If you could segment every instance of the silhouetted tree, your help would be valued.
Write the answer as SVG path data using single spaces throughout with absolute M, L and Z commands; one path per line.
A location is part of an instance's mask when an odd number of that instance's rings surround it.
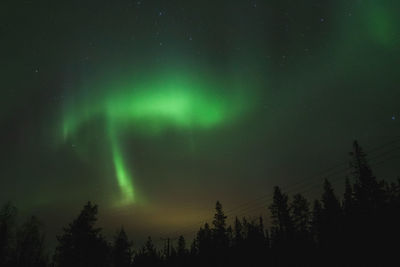
M 215 249 L 226 249 L 228 246 L 228 241 L 226 225 L 226 220 L 227 216 L 225 216 L 222 207 L 221 203 L 218 200 L 216 203 L 213 224 L 212 232 L 213 234 L 213 241 L 215 245 Z
M 312 218 L 311 224 L 312 228 L 311 229 L 314 241 L 318 246 L 320 245 L 321 241 L 320 242 L 321 236 L 322 218 L 322 206 L 320 201 L 319 200 L 315 200 L 313 205 Z
M 241 246 L 241 250 L 245 258 L 243 263 L 247 266 L 256 266 L 260 265 L 263 261 L 264 256 L 266 255 L 267 249 L 262 218 L 260 217 L 249 221 L 244 218 L 242 223 L 244 230 L 244 236 L 243 245 Z
M 243 228 L 241 223 L 237 216 L 236 218 L 235 216 L 234 231 L 234 235 L 233 239 L 235 247 L 236 246 L 240 246 L 242 244 L 243 240 Z
M 292 201 L 290 210 L 291 210 L 294 227 L 295 231 L 301 235 L 305 235 L 308 233 L 310 225 L 310 212 L 308 200 L 300 194 L 297 194 L 293 196 L 293 201 Z
M 348 177 L 346 177 L 345 182 L 345 190 L 343 198 L 342 206 L 343 218 L 342 224 L 343 228 L 343 234 L 341 240 L 341 245 L 343 248 L 343 258 L 347 258 L 350 264 L 356 264 L 351 260 L 353 256 L 354 258 L 354 253 L 351 252 L 356 247 L 354 234 L 354 230 L 357 226 L 355 222 L 354 205 L 354 195 L 353 188 Z
M 288 195 L 281 192 L 280 187 L 274 187 L 273 201 L 269 208 L 271 212 L 272 223 L 271 232 L 271 245 L 273 256 L 273 260 L 275 265 L 285 265 L 290 264 L 291 259 L 285 256 L 287 253 L 291 253 L 292 249 L 293 233 L 293 224 L 292 219 L 290 215 L 290 210 L 288 202 Z
M 148 267 L 159 266 L 161 263 L 161 258 L 154 245 L 151 237 L 149 236 L 145 244 L 142 248 L 140 252 L 135 255 L 134 260 L 134 266 L 144 266 Z
M 188 250 L 186 247 L 186 242 L 183 236 L 179 236 L 176 250 L 172 245 L 171 250 L 171 256 L 169 260 L 168 259 L 169 266 L 186 266 L 190 265 L 189 262 L 189 257 L 190 255 Z
M 228 247 L 231 247 L 233 243 L 233 229 L 231 225 L 229 225 L 226 230 L 226 234 L 228 242 Z
M 95 228 L 95 224 L 97 220 L 98 207 L 88 202 L 83 209 L 77 218 L 64 229 L 64 233 L 60 236 L 57 237 L 59 243 L 56 249 L 55 258 L 55 264 L 60 267 L 67 266 L 109 266 L 110 260 L 109 246 L 103 237 L 102 237 L 100 228 Z
M 297 258 L 298 261 L 304 263 L 308 261 L 309 251 L 312 247 L 312 241 L 310 232 L 310 228 L 311 214 L 308 200 L 300 194 L 293 195 L 293 199 L 290 205 L 291 216 L 293 223 L 294 231 L 293 250 L 293 257 Z
M 121 227 L 121 229 L 117 232 L 115 238 L 114 236 L 113 251 L 113 266 L 116 267 L 127 267 L 131 265 L 133 256 L 132 243 L 128 238 L 125 231 L 123 227 Z
M 16 266 L 24 266 L 28 267 L 33 266 L 47 266 L 47 258 L 44 251 L 44 233 L 41 224 L 35 216 L 31 216 L 22 226 L 17 233 L 17 238 L 16 251 L 15 262 Z
M 81 267 L 100 266 L 126 267 L 191 266 L 369 266 L 391 266 L 397 262 L 397 246 L 393 246 L 400 238 L 400 178 L 395 182 L 389 183 L 377 180 L 368 164 L 366 155 L 358 144 L 354 141 L 351 162 L 351 179 L 346 177 L 343 199 L 339 199 L 328 180 L 324 180 L 322 197 L 314 202 L 310 213 L 309 201 L 300 194 L 295 194 L 290 202 L 287 194 L 281 192 L 280 187 L 274 187 L 273 201 L 269 207 L 273 225 L 268 229 L 264 229 L 263 218 L 235 218 L 233 227 L 227 224 L 227 217 L 223 211 L 221 203 L 217 201 L 211 227 L 207 222 L 199 230 L 191 245 L 190 252 L 186 247 L 186 242 L 183 236 L 179 236 L 176 247 L 167 245 L 166 253 L 162 254 L 154 245 L 150 236 L 140 250 L 133 253 L 132 245 L 122 227 L 116 234 L 111 247 L 101 234 L 101 229 L 95 227 L 97 220 L 97 206 L 88 202 L 76 219 L 63 230 L 63 234 L 57 237 L 58 243 L 54 257 L 54 267 L 73 266 Z M 47 266 L 47 260 L 44 251 L 44 235 L 40 222 L 33 216 L 20 227 L 16 227 L 16 209 L 8 202 L 0 211 L 0 267 Z
M 352 170 L 352 174 L 354 182 L 353 189 L 353 212 L 351 232 L 354 233 L 353 239 L 348 241 L 354 246 L 354 258 L 368 258 L 368 262 L 372 264 L 379 264 L 379 260 L 376 256 L 376 250 L 381 249 L 385 243 L 385 239 L 393 233 L 386 233 L 386 228 L 381 219 L 385 217 L 385 198 L 384 185 L 383 181 L 379 182 L 374 175 L 368 163 L 366 155 L 363 150 L 355 140 L 353 146 L 353 150 L 350 154 L 352 158 L 350 164 Z M 381 229 L 381 231 L 371 231 L 371 229 Z M 379 242 L 383 245 L 378 246 Z
M 186 243 L 184 237 L 181 235 L 180 237 L 179 235 L 177 249 L 177 253 L 179 256 L 183 256 L 187 255 Z
M 333 251 L 339 251 L 341 245 L 340 241 L 342 233 L 342 212 L 340 202 L 336 196 L 333 188 L 329 181 L 326 178 L 323 185 L 322 204 L 321 220 L 320 229 L 320 246 L 323 250 L 323 254 L 325 258 Z M 337 256 L 336 258 L 331 260 L 328 264 L 333 266 L 339 260 Z
M 333 219 L 340 218 L 341 216 L 341 208 L 340 203 L 334 192 L 334 190 L 332 186 L 329 181 L 325 178 L 323 188 L 324 190 L 322 195 L 323 213 L 326 218 L 330 220 Z
M 15 229 L 17 209 L 9 201 L 0 209 L 0 266 L 8 266 L 10 263 L 12 255 L 14 252 L 14 246 L 13 242 L 15 238 Z
M 208 223 L 205 223 L 204 228 L 201 227 L 197 234 L 196 240 L 196 244 L 197 250 L 200 256 L 201 255 L 208 256 L 210 253 L 212 249 L 212 233 Z
M 191 259 L 196 259 L 196 257 L 197 257 L 199 253 L 198 249 L 197 238 L 194 238 L 190 246 L 190 255 Z
M 241 221 L 236 217 L 235 216 L 234 225 L 234 226 L 232 230 L 231 246 L 232 261 L 234 261 L 238 266 L 246 264 L 245 263 L 245 261 L 247 257 L 244 252 L 244 239 L 245 237 L 244 228 Z
M 350 165 L 352 169 L 352 174 L 355 180 L 354 189 L 354 196 L 355 204 L 360 212 L 369 213 L 375 211 L 380 207 L 381 207 L 384 199 L 383 182 L 378 182 L 375 176 L 374 176 L 366 158 L 366 154 L 364 153 L 362 148 L 359 146 L 357 141 L 354 141 L 353 146 L 353 150 L 350 154 L 352 158 Z
M 342 206 L 344 215 L 347 217 L 348 216 L 350 216 L 353 210 L 353 201 L 354 203 L 353 190 L 352 185 L 351 185 L 348 177 L 346 177 L 345 182 L 345 189 L 343 202 Z
M 151 237 L 149 236 L 146 242 L 144 249 L 145 249 L 145 253 L 150 257 L 155 258 L 158 256 Z
M 288 202 L 288 198 L 287 194 L 282 193 L 279 187 L 275 186 L 274 189 L 273 201 L 269 208 L 271 212 L 272 226 L 278 234 L 282 236 L 283 239 L 288 238 L 288 236 L 292 234 L 293 230 L 293 224 L 292 219 L 290 215 L 290 210 Z

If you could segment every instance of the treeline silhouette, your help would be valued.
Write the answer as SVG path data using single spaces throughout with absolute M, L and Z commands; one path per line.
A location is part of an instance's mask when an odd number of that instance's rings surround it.
M 374 176 L 361 147 L 354 141 L 350 163 L 352 177 L 346 177 L 344 196 L 339 198 L 328 180 L 324 180 L 322 197 L 310 203 L 302 194 L 296 194 L 291 198 L 278 187 L 274 188 L 272 202 L 269 206 L 272 222 L 270 229 L 265 229 L 262 217 L 257 219 L 235 218 L 234 225 L 227 225 L 227 218 L 220 202 L 216 202 L 214 219 L 210 224 L 206 223 L 200 228 L 191 244 L 187 244 L 183 236 L 179 237 L 174 247 L 168 239 L 164 250 L 156 249 L 150 236 L 142 248 L 134 250 L 133 244 L 122 227 L 116 233 L 114 238 L 110 243 L 102 234 L 102 230 L 96 227 L 98 209 L 97 205 L 88 202 L 77 217 L 63 229 L 63 233 L 56 238 L 58 242 L 53 256 L 47 255 L 44 248 L 44 234 L 40 221 L 34 216 L 30 218 L 21 226 L 16 226 L 16 208 L 10 203 L 5 204 L 0 212 L 0 266 L 46 266 L 73 267 L 94 266 L 98 267 L 159 266 L 395 266 L 399 265 L 400 217 L 400 179 L 392 183 L 379 180 Z

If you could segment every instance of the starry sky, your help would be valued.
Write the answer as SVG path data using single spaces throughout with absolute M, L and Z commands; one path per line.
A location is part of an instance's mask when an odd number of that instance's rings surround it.
M 245 202 L 272 192 L 272 186 L 278 185 L 314 196 L 325 174 L 340 184 L 346 174 L 318 173 L 338 164 L 346 163 L 353 139 L 357 139 L 366 150 L 378 151 L 387 156 L 375 155 L 374 162 L 380 161 L 375 174 L 390 180 L 400 174 L 395 150 L 390 150 L 382 145 L 393 140 L 392 149 L 400 133 L 400 31 L 399 2 L 386 0 L 309 0 L 305 1 L 273 0 L 198 1 L 178 0 L 15 1 L 7 0 L 0 3 L 0 52 L 1 56 L 0 141 L 0 201 L 12 200 L 23 214 L 38 214 L 51 233 L 55 233 L 75 216 L 86 201 L 91 200 L 99 204 L 101 225 L 112 233 L 122 224 L 132 236 L 138 239 L 150 234 L 157 237 L 175 230 L 197 228 L 196 223 L 212 215 L 215 200 L 220 200 L 227 209 L 233 209 Z M 267 213 L 263 204 L 261 209 L 243 209 L 244 215 Z

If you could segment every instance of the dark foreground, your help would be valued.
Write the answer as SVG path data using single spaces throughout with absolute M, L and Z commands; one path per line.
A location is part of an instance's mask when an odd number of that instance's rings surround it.
M 299 193 L 290 198 L 278 187 L 274 188 L 272 204 L 268 207 L 271 214 L 272 226 L 265 230 L 262 218 L 251 220 L 244 218 L 236 218 L 234 225 L 226 225 L 226 219 L 221 204 L 217 202 L 213 222 L 200 228 L 194 240 L 189 245 L 181 235 L 173 247 L 168 241 L 164 250 L 156 250 L 150 237 L 142 248 L 134 250 L 123 228 L 119 229 L 111 242 L 103 237 L 101 229 L 95 227 L 98 209 L 97 205 L 88 202 L 74 221 L 64 228 L 63 234 L 57 237 L 58 244 L 53 255 L 45 254 L 45 241 L 40 221 L 33 216 L 21 226 L 16 226 L 16 208 L 10 203 L 5 204 L 0 212 L 0 266 L 66 266 L 70 267 L 143 266 L 398 266 L 400 231 L 400 178 L 394 183 L 388 183 L 375 177 L 369 165 L 365 154 L 355 141 L 351 155 L 350 165 L 352 176 L 346 178 L 345 192 L 341 199 L 337 196 L 328 180 L 324 180 L 322 197 L 311 203 Z

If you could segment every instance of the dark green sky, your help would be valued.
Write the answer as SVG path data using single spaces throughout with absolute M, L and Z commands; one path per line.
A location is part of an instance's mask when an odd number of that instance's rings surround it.
M 271 192 L 273 185 L 280 185 L 312 196 L 319 192 L 316 185 L 323 179 L 315 174 L 336 164 L 345 162 L 353 140 L 357 139 L 368 150 L 400 137 L 400 33 L 399 2 L 384 0 L 325 0 L 291 1 L 287 0 L 187 1 L 182 0 L 56 1 L 5 1 L 0 2 L 0 55 L 1 60 L 0 137 L 0 203 L 11 199 L 22 212 L 38 214 L 50 230 L 56 232 L 75 215 L 88 199 L 100 204 L 101 223 L 111 232 L 122 223 L 132 235 L 140 237 L 149 234 L 158 235 L 193 224 L 210 215 L 215 201 L 219 199 L 227 209 Z M 385 162 L 377 167 L 376 172 L 380 177 L 390 179 L 399 174 L 399 159 L 388 160 L 379 155 L 396 146 L 375 151 L 373 163 Z M 340 183 L 345 173 L 331 177 Z M 396 156 L 397 150 L 384 154 L 389 158 Z M 247 212 L 265 214 L 266 210 L 258 209 Z

